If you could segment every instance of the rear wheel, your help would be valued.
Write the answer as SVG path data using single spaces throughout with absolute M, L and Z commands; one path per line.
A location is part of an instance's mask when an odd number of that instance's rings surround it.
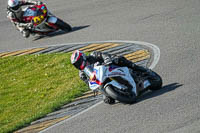
M 64 31 L 67 32 L 68 32 L 72 31 L 72 27 L 70 25 L 58 18 L 56 23 L 58 27 L 59 28 Z
M 151 73 L 152 76 L 148 79 L 150 81 L 151 85 L 149 89 L 153 91 L 158 90 L 162 88 L 162 78 L 155 72 L 151 71 L 152 75 Z
M 114 87 L 110 86 L 107 86 L 105 89 L 106 93 L 111 97 L 114 99 L 119 101 L 123 103 L 130 103 L 128 104 L 136 102 L 136 95 L 134 93 L 129 95 L 125 95 L 115 90 Z

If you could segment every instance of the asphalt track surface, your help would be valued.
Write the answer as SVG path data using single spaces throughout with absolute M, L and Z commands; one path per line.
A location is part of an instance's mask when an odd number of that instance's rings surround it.
M 63 19 L 74 27 L 74 31 L 67 34 L 61 34 L 46 38 L 36 39 L 35 38 L 25 39 L 16 31 L 6 18 L 5 11 L 7 0 L 0 0 L 0 52 L 10 51 L 27 48 L 66 43 L 111 40 L 127 40 L 148 42 L 156 45 L 160 48 L 161 54 L 160 61 L 153 70 L 159 73 L 162 77 L 164 82 L 162 90 L 149 94 L 140 99 L 137 104 L 129 105 L 117 104 L 112 106 L 102 103 L 95 107 L 85 112 L 80 115 L 46 131 L 54 133 L 56 132 L 83 133 L 100 133 L 104 132 L 119 133 L 123 132 L 128 133 L 150 132 L 154 133 L 167 132 L 175 133 L 177 132 L 186 133 L 190 132 L 195 133 L 200 132 L 200 81 L 200 66 L 200 44 L 199 46 L 200 38 L 200 0 L 166 0 L 108 0 L 76 0 L 72 1 L 60 0 L 51 0 L 45 1 L 51 12 Z

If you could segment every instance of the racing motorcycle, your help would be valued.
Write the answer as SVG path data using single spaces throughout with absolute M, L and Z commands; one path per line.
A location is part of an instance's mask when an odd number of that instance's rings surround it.
M 134 71 L 131 69 L 127 67 L 120 67 L 112 64 L 107 66 L 108 65 L 96 65 L 96 64 L 93 66 L 89 66 L 85 67 L 84 71 L 85 73 L 88 77 L 89 81 L 88 80 L 89 88 L 95 92 L 95 91 L 99 91 L 106 96 L 110 97 L 113 99 L 123 103 L 134 103 L 140 95 L 148 90 L 154 91 L 162 88 L 162 79 L 157 73 L 152 71 L 153 70 L 148 70 L 148 73 L 143 73 L 138 71 Z
M 60 29 L 64 31 L 68 32 L 72 30 L 71 26 L 65 22 L 51 14 L 48 10 L 45 4 L 40 4 L 42 5 L 38 5 L 30 6 L 24 9 L 23 17 L 23 21 L 27 23 L 32 23 L 32 26 L 27 28 L 30 30 L 30 33 L 34 34 L 36 33 L 40 35 L 47 35 L 49 33 L 57 31 Z

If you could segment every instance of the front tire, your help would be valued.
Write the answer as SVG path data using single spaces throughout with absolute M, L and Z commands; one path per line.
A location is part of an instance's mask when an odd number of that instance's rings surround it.
M 123 103 L 128 103 L 129 104 L 137 102 L 136 101 L 136 95 L 134 93 L 130 95 L 125 95 L 120 93 L 113 89 L 113 87 L 108 85 L 105 89 L 106 93 L 111 97 L 114 99 L 119 101 Z
M 70 25 L 58 18 L 56 24 L 58 27 L 59 28 L 64 31 L 67 32 L 68 32 L 72 31 L 72 27 Z

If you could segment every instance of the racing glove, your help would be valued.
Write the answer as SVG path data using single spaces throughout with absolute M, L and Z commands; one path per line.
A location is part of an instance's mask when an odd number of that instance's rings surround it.
M 111 58 L 109 57 L 105 59 L 104 62 L 106 65 L 115 64 L 115 65 L 119 65 L 119 59 L 120 58 L 116 57 Z
M 112 60 L 108 58 L 107 57 L 104 61 L 105 66 L 106 65 L 108 65 L 112 64 Z
M 84 81 L 86 84 L 88 82 L 88 78 L 87 77 L 83 71 L 79 71 L 79 75 L 80 79 Z
M 26 28 L 27 29 L 32 29 L 33 27 L 33 23 L 27 23 Z
M 20 28 L 27 29 L 31 29 L 33 26 L 33 24 L 31 23 L 16 23 L 16 27 L 19 29 Z
M 40 1 L 35 1 L 35 5 L 40 5 L 44 3 Z

